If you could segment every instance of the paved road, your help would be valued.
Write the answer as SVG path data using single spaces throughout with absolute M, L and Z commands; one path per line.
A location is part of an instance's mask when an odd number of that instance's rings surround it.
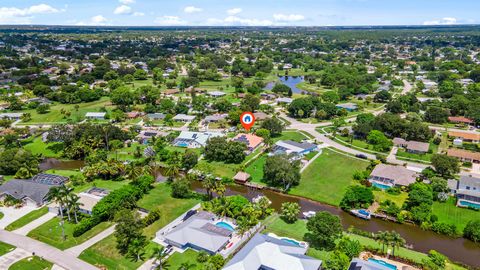
M 113 225 L 100 233 L 81 244 L 73 247 L 66 250 L 64 251 L 66 252 L 76 257 L 77 257 L 86 249 L 105 238 L 114 233 L 115 229 L 115 225 Z
M 36 219 L 22 227 L 12 232 L 22 235 L 27 235 L 29 232 L 43 224 L 55 217 L 57 215 L 54 213 L 49 212 L 44 215 Z
M 71 270 L 99 270 L 94 266 L 77 258 L 69 253 L 60 250 L 49 245 L 25 236 L 20 235 L 10 232 L 4 230 L 0 230 L 0 241 L 13 245 L 25 250 L 31 254 L 31 253 L 35 252 L 36 255 L 42 257 L 47 260 L 58 265 L 63 268 Z
M 16 262 L 27 257 L 31 256 L 33 255 L 29 252 L 20 248 L 15 248 L 15 249 L 8 253 L 7 253 L 0 257 L 0 269 L 9 269 L 10 266 Z

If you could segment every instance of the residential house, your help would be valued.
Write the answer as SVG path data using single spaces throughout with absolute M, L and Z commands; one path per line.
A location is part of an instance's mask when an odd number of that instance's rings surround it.
M 5 183 L 0 186 L 0 199 L 1 201 L 5 200 L 8 195 L 18 200 L 20 200 L 26 205 L 35 206 L 39 207 L 43 205 L 47 202 L 47 194 L 51 188 L 63 185 L 68 179 L 68 178 L 61 176 L 49 174 L 39 174 L 28 180 L 23 180 L 13 179 Z
M 79 199 L 78 201 L 80 205 L 79 207 L 79 211 L 85 214 L 90 215 L 91 215 L 94 206 L 104 197 L 109 194 L 109 191 L 105 189 L 94 187 L 93 187 L 85 192 L 78 193 Z
M 314 151 L 316 151 L 318 148 L 316 144 L 309 143 L 305 142 L 299 143 L 294 141 L 288 140 L 281 140 L 277 142 L 276 142 L 274 146 L 272 148 L 272 153 L 273 155 L 280 154 L 285 154 L 289 155 L 292 154 L 296 156 L 302 156 Z
M 475 143 L 479 143 L 480 141 L 480 134 L 471 132 L 454 131 L 450 131 L 448 134 L 449 137 L 457 138 L 461 138 L 463 141 Z
M 237 134 L 232 140 L 235 141 L 240 142 L 245 143 L 249 152 L 252 152 L 260 146 L 263 142 L 263 138 L 255 135 L 254 134 L 250 134 L 240 133 L 241 134 Z
M 166 116 L 165 114 L 161 113 L 150 113 L 152 114 L 147 114 L 147 118 L 151 120 L 163 120 Z
M 215 98 L 218 98 L 226 95 L 226 93 L 221 91 L 210 91 L 212 92 L 208 92 L 208 96 L 209 95 Z
M 354 103 L 346 103 L 342 104 L 337 104 L 336 107 L 340 109 L 344 109 L 348 111 L 354 111 L 358 110 L 358 105 Z
M 161 131 L 153 129 L 143 129 L 145 130 L 141 130 L 139 134 L 136 137 L 137 141 L 141 143 L 142 144 L 148 144 L 149 141 L 154 137 L 162 137 L 168 135 L 168 133 L 166 132 Z
M 292 103 L 294 101 L 292 100 L 294 99 L 285 97 L 281 97 L 276 99 L 277 104 L 286 104 L 288 105 Z
M 198 132 L 182 131 L 179 135 L 173 142 L 172 144 L 175 146 L 191 148 L 198 148 L 203 147 L 205 146 L 208 139 L 215 137 L 221 137 L 225 136 L 221 133 L 209 132 Z
M 0 115 L 0 119 L 19 120 L 23 115 L 23 113 L 1 113 Z
M 191 248 L 198 251 L 205 251 L 211 254 L 216 254 L 228 244 L 233 233 L 233 231 L 226 229 L 215 224 L 216 216 L 212 213 L 201 211 L 189 217 L 180 224 L 169 231 L 163 236 L 166 243 L 181 249 Z
M 179 114 L 175 115 L 172 119 L 175 121 L 182 122 L 190 122 L 194 120 L 195 118 L 195 116 L 183 114 Z
M 85 118 L 90 119 L 104 120 L 106 115 L 106 113 L 104 112 L 87 112 L 85 116 Z
M 417 154 L 424 154 L 428 152 L 430 147 L 429 143 L 420 142 L 416 141 L 407 141 L 406 144 L 405 148 L 407 152 Z
M 267 119 L 271 117 L 270 116 L 263 112 L 255 112 L 254 115 L 256 121 L 262 121 Z
M 447 154 L 449 156 L 455 157 L 459 159 L 459 160 L 463 162 L 480 163 L 480 153 L 478 152 L 474 152 L 461 149 L 451 148 L 452 149 L 448 149 Z
M 457 206 L 462 207 L 470 207 L 480 209 L 480 178 L 469 175 L 469 176 L 463 174 L 458 182 L 456 193 L 457 199 Z
M 449 118 L 448 116 L 448 121 L 452 123 L 459 124 L 471 125 L 475 122 L 473 120 L 462 116 L 458 117 L 450 116 Z
M 205 117 L 204 120 L 205 123 L 219 122 L 220 121 L 226 119 L 226 117 L 229 115 L 225 114 L 213 114 L 215 115 L 210 115 Z
M 308 249 L 290 242 L 263 234 L 258 233 L 252 237 L 248 243 L 224 266 L 223 270 L 250 270 L 254 269 L 277 270 L 289 270 L 293 269 L 298 270 L 321 270 L 322 261 L 305 255 Z
M 415 182 L 417 177 L 417 173 L 406 168 L 401 166 L 397 166 L 384 164 L 378 164 L 370 174 L 369 181 L 375 186 L 383 189 L 392 187 L 397 186 L 407 186 Z

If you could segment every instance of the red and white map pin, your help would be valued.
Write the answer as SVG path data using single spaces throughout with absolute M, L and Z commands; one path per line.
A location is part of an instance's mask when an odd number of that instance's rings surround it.
M 250 112 L 243 112 L 240 117 L 240 121 L 243 127 L 248 131 L 249 131 L 254 124 L 255 120 L 254 114 Z

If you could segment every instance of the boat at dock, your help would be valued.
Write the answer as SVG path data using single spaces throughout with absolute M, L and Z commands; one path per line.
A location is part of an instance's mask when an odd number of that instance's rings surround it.
M 371 218 L 371 214 L 368 210 L 364 209 L 354 209 L 349 212 L 356 216 L 363 219 L 368 220 L 372 219 Z

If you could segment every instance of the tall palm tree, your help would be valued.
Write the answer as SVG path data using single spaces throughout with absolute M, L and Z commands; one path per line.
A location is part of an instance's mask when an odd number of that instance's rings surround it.
M 79 207 L 83 205 L 83 204 L 79 202 L 79 196 L 73 193 L 68 196 L 68 200 L 67 201 L 71 211 L 73 211 L 75 220 L 75 223 L 78 223 L 78 218 L 77 214 Z
M 395 248 L 397 248 L 401 247 L 405 245 L 405 239 L 401 237 L 402 236 L 398 233 L 394 231 L 393 230 L 390 234 L 390 244 L 392 247 L 392 255 L 395 256 Z
M 163 246 L 159 247 L 156 247 L 154 248 L 153 253 L 151 257 L 152 258 L 154 259 L 155 267 L 154 269 L 163 270 L 167 270 L 170 266 L 167 262 L 166 258 L 168 254 L 166 254 L 166 253 Z
M 383 232 L 381 231 L 377 233 L 375 237 L 376 241 L 382 244 L 382 251 L 384 254 L 385 250 L 385 245 L 388 244 L 388 232 Z
M 64 220 L 63 211 L 63 198 L 60 189 L 60 187 L 52 187 L 47 194 L 47 201 L 56 203 L 57 205 L 58 203 L 61 218 L 61 222 L 60 222 L 62 230 L 62 239 L 65 240 Z
M 62 204 L 66 209 L 67 207 L 67 212 L 68 220 L 71 221 L 70 210 L 70 206 L 68 203 L 68 198 L 71 193 L 72 189 L 65 186 L 60 186 L 59 191 L 60 200 Z
M 215 178 L 211 176 L 207 176 L 202 182 L 202 185 L 205 189 L 207 193 L 208 199 L 211 200 L 212 198 L 212 191 L 215 189 L 216 183 L 217 182 Z

